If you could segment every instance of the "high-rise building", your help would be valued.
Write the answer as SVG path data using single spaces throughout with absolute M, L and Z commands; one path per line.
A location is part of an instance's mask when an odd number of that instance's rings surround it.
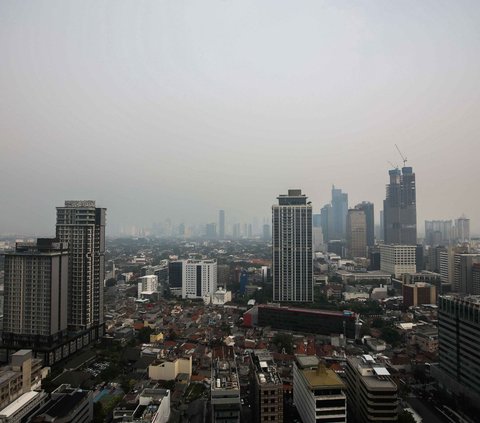
M 333 229 L 333 233 L 330 239 L 345 239 L 346 231 L 346 221 L 348 210 L 348 193 L 343 193 L 341 189 L 338 189 L 332 186 L 332 198 L 331 203 L 332 207 Z
M 412 245 L 417 245 L 416 206 L 416 197 L 415 174 L 412 167 L 403 167 L 402 170 L 398 169 L 389 170 L 390 181 L 386 188 L 386 198 L 384 201 L 384 243 L 389 244 Z
M 382 210 L 380 210 L 380 214 L 379 231 L 379 236 L 377 237 L 378 239 L 383 241 L 385 236 L 384 215 L 384 211 Z
M 411 274 L 416 273 L 416 245 L 380 245 L 380 270 L 387 272 L 393 275 L 397 278 L 404 274 Z
M 480 292 L 474 292 L 473 277 L 473 264 L 480 264 L 480 254 L 455 254 L 453 261 L 453 290 L 459 293 L 464 294 L 470 294 L 479 295 Z
M 368 247 L 373 247 L 375 244 L 375 227 L 374 208 L 374 204 L 370 202 L 364 201 L 363 202 L 355 206 L 356 209 L 364 211 L 366 220 L 366 243 Z
M 362 257 L 367 257 L 367 223 L 365 211 L 358 209 L 349 209 L 347 216 L 347 227 L 346 231 L 347 247 L 347 254 L 349 258 Z
M 345 386 L 341 380 L 334 371 L 325 367 L 316 356 L 296 355 L 293 367 L 293 390 L 294 402 L 303 423 L 332 422 L 341 422 L 345 423 L 347 420 L 347 399 L 345 393 Z
M 453 231 L 452 220 L 437 220 L 429 221 L 425 220 L 425 243 L 430 246 L 449 245 L 452 238 Z
M 14 252 L 5 252 L 4 307 L 4 321 L 2 337 L 3 344 L 13 349 L 24 348 L 33 349 L 38 356 L 43 356 L 51 351 L 52 347 L 66 336 L 67 326 L 68 254 L 68 245 L 55 239 L 38 239 L 36 243 L 17 243 Z
M 316 252 L 324 250 L 323 235 L 321 227 L 314 227 L 312 228 L 313 246 L 313 251 Z
M 439 349 L 439 369 L 448 376 L 446 380 L 444 379 L 442 384 L 447 386 L 448 390 L 474 399 L 478 402 L 480 398 L 480 349 L 478 343 L 480 336 L 480 296 L 439 296 L 438 323 Z
M 196 260 L 191 259 L 182 261 L 182 298 L 197 299 L 203 298 L 207 296 L 212 296 L 217 290 L 217 264 L 216 260 Z
M 219 234 L 218 232 L 219 237 L 221 240 L 225 239 L 225 212 L 224 210 L 220 210 L 219 213 Z
M 333 217 L 332 206 L 329 204 L 326 205 L 321 208 L 320 219 L 320 224 L 322 228 L 323 237 L 325 242 L 335 239 L 334 236 Z
M 73 329 L 84 329 L 95 328 L 103 325 L 104 317 L 103 285 L 105 276 L 105 224 L 106 208 L 96 208 L 95 201 L 65 201 L 65 207 L 57 207 L 56 237 L 59 241 L 68 243 L 69 259 L 68 315 L 68 324 Z M 99 332 L 96 336 L 102 335 Z
M 312 225 L 315 229 L 315 227 L 320 227 L 322 226 L 321 221 L 321 213 L 319 214 L 313 214 L 312 217 Z
M 469 242 L 470 240 L 470 219 L 469 219 L 464 216 L 461 217 L 455 220 L 455 236 L 457 241 L 462 242 Z
M 377 362 L 371 355 L 363 355 L 361 356 L 353 356 L 347 358 L 347 366 L 345 370 L 347 385 L 347 397 L 348 409 L 355 417 L 355 422 L 364 423 L 377 421 L 384 423 L 392 421 L 397 421 L 399 404 L 398 401 L 398 389 L 385 366 Z
M 289 190 L 287 195 L 281 195 L 277 197 L 279 204 L 272 206 L 273 256 L 273 301 L 313 302 L 313 263 L 312 240 L 312 208 L 305 195 L 299 190 Z

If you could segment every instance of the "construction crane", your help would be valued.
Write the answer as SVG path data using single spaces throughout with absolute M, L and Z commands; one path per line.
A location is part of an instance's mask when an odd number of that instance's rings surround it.
M 390 161 L 387 162 L 393 167 L 391 168 L 398 169 L 399 167 L 399 166 L 394 164 Z
M 396 143 L 395 146 L 397 150 L 403 161 L 403 167 L 405 167 L 407 160 L 406 156 L 405 158 L 404 156 L 397 145 Z

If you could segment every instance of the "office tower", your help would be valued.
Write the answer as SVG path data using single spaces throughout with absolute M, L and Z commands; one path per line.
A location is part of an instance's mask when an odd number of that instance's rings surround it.
M 345 393 L 345 386 L 341 380 L 334 371 L 325 367 L 316 356 L 296 355 L 293 367 L 293 390 L 294 402 L 303 423 L 332 422 L 341 422 L 345 423 L 347 420 L 347 399 Z
M 271 230 L 270 225 L 266 224 L 264 224 L 263 227 L 263 240 L 267 241 L 271 241 Z
M 423 245 L 419 244 L 416 245 L 415 254 L 416 272 L 418 273 L 424 270 L 425 270 L 425 254 Z
M 199 299 L 206 297 L 206 296 L 211 297 L 217 289 L 217 264 L 216 260 L 198 260 L 191 259 L 182 261 L 182 298 Z
M 253 237 L 253 229 L 252 224 L 248 224 L 247 229 L 247 237 L 248 239 L 252 239 Z
M 168 275 L 169 287 L 172 288 L 181 288 L 182 286 L 183 274 L 183 261 L 179 260 L 175 261 L 170 261 L 168 266 Z
M 347 402 L 349 412 L 355 415 L 355 421 L 359 423 L 364 423 L 377 421 L 384 423 L 391 421 L 397 421 L 399 404 L 398 399 L 398 389 L 384 365 L 377 363 L 373 357 L 369 355 L 363 355 L 361 356 L 353 356 L 347 358 L 347 366 L 345 370 L 347 385 Z
M 332 207 L 333 229 L 333 233 L 330 239 L 345 239 L 346 229 L 346 219 L 348 211 L 348 193 L 343 193 L 341 189 L 338 189 L 332 186 L 332 198 L 331 203 Z
M 283 423 L 283 382 L 277 370 L 276 365 L 271 354 L 268 350 L 254 350 L 250 356 L 250 363 L 252 379 L 253 393 L 253 421 L 256 423 L 270 422 Z
M 211 411 L 212 423 L 240 423 L 241 408 L 240 395 L 240 387 L 235 354 L 232 347 L 217 347 L 212 352 L 212 366 L 211 387 L 210 391 L 211 397 Z
M 220 210 L 219 213 L 219 234 L 218 232 L 219 237 L 221 240 L 225 239 L 225 212 L 224 210 Z
M 415 175 L 411 167 L 403 167 L 402 170 L 398 169 L 389 170 L 390 181 L 386 188 L 386 198 L 384 201 L 384 240 L 385 244 L 416 245 L 417 241 L 416 214 L 416 196 Z
M 214 223 L 210 223 L 206 225 L 206 238 L 209 239 L 213 239 L 217 238 L 217 233 L 216 224 Z
M 458 293 L 467 294 L 474 294 L 478 295 L 480 292 L 474 292 L 472 276 L 473 265 L 480 263 L 480 254 L 454 254 L 453 264 L 453 284 L 452 289 Z
M 313 214 L 312 217 L 312 225 L 314 228 L 317 227 L 321 227 L 321 213 L 319 214 Z
M 273 301 L 313 302 L 313 264 L 312 241 L 312 207 L 307 201 L 307 197 L 301 193 L 301 190 L 289 190 L 287 195 L 281 195 L 277 197 L 279 204 L 272 206 L 273 260 Z
M 423 282 L 418 282 L 411 284 L 402 284 L 403 305 L 407 308 L 413 306 L 418 306 L 426 304 L 436 304 L 436 287 L 431 284 Z
M 137 286 L 137 298 L 140 299 L 145 295 L 150 295 L 158 291 L 158 277 L 155 275 L 147 275 L 139 278 Z
M 480 336 L 480 296 L 439 296 L 438 320 L 439 354 L 440 379 L 450 392 L 464 395 L 468 398 L 474 398 L 478 404 L 480 397 L 480 349 L 478 343 Z
M 186 233 L 185 223 L 184 225 L 184 223 L 180 223 L 178 227 L 178 234 L 180 237 L 184 237 Z
M 403 274 L 411 274 L 416 273 L 416 245 L 380 245 L 380 270 L 392 274 L 396 278 L 400 277 Z
M 455 230 L 456 240 L 460 242 L 469 242 L 470 240 L 470 219 L 469 219 L 464 216 L 461 217 L 455 220 Z
M 450 220 L 435 220 L 431 221 L 425 220 L 425 243 L 430 246 L 447 245 L 451 242 L 453 230 L 452 221 Z
M 321 210 L 320 217 L 320 223 L 322 230 L 324 241 L 327 242 L 333 239 L 335 239 L 334 236 L 333 218 L 332 207 L 329 203 L 328 205 L 323 206 Z
M 44 357 L 66 336 L 67 326 L 67 301 L 68 279 L 68 245 L 55 239 L 38 239 L 36 243 L 17 243 L 14 252 L 5 252 L 4 305 L 4 319 L 2 339 L 4 345 L 11 349 L 26 348 L 33 349 L 37 355 Z
M 57 207 L 56 237 L 62 242 L 68 243 L 69 261 L 68 314 L 68 323 L 71 328 L 76 330 L 94 328 L 104 324 L 104 313 L 103 286 L 105 270 L 105 223 L 106 208 L 96 208 L 95 201 L 65 201 L 65 207 Z
M 349 258 L 362 257 L 367 257 L 367 226 L 366 215 L 363 210 L 355 209 L 349 209 L 347 216 L 347 226 L 346 230 L 347 246 L 347 254 Z
M 375 229 L 374 208 L 374 204 L 370 202 L 365 201 L 355 206 L 355 209 L 361 210 L 365 213 L 366 223 L 366 242 L 368 247 L 373 247 L 375 244 Z

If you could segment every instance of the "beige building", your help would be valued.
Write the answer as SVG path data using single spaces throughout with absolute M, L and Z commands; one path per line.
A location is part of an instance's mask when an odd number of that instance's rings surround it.
M 365 212 L 363 210 L 355 209 L 348 210 L 346 226 L 347 250 L 347 254 L 349 258 L 360 257 L 367 257 L 367 225 Z
M 380 245 L 380 270 L 392 274 L 395 278 L 399 278 L 402 275 L 407 273 L 411 274 L 416 273 L 416 245 L 392 245 Z
M 0 370 L 0 408 L 1 410 L 21 396 L 31 391 L 34 387 L 39 388 L 42 378 L 42 360 L 32 358 L 32 352 L 29 350 L 19 350 L 11 356 L 11 364 L 1 369 Z
M 179 374 L 187 374 L 190 379 L 192 372 L 192 357 L 190 356 L 185 358 L 176 358 L 172 360 L 160 360 L 156 361 L 149 365 L 148 370 L 149 378 L 153 380 L 175 380 Z
M 347 422 L 347 398 L 344 392 L 345 386 L 334 371 L 325 367 L 316 356 L 296 355 L 293 367 L 293 389 L 294 403 L 298 411 L 303 423 L 332 422 Z

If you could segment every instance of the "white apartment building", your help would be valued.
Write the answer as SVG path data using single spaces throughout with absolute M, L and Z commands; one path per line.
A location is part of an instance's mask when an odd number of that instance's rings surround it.
M 392 274 L 398 279 L 403 274 L 411 274 L 416 273 L 416 245 L 380 245 L 380 270 Z
M 142 298 L 142 293 L 145 294 L 151 294 L 158 291 L 158 277 L 155 275 L 148 275 L 139 278 L 138 287 L 138 292 L 137 296 L 139 300 L 140 299 Z
M 211 297 L 217 290 L 217 263 L 215 259 L 207 260 L 196 260 L 190 259 L 182 261 L 182 298 L 195 299 L 202 299 L 207 296 Z

